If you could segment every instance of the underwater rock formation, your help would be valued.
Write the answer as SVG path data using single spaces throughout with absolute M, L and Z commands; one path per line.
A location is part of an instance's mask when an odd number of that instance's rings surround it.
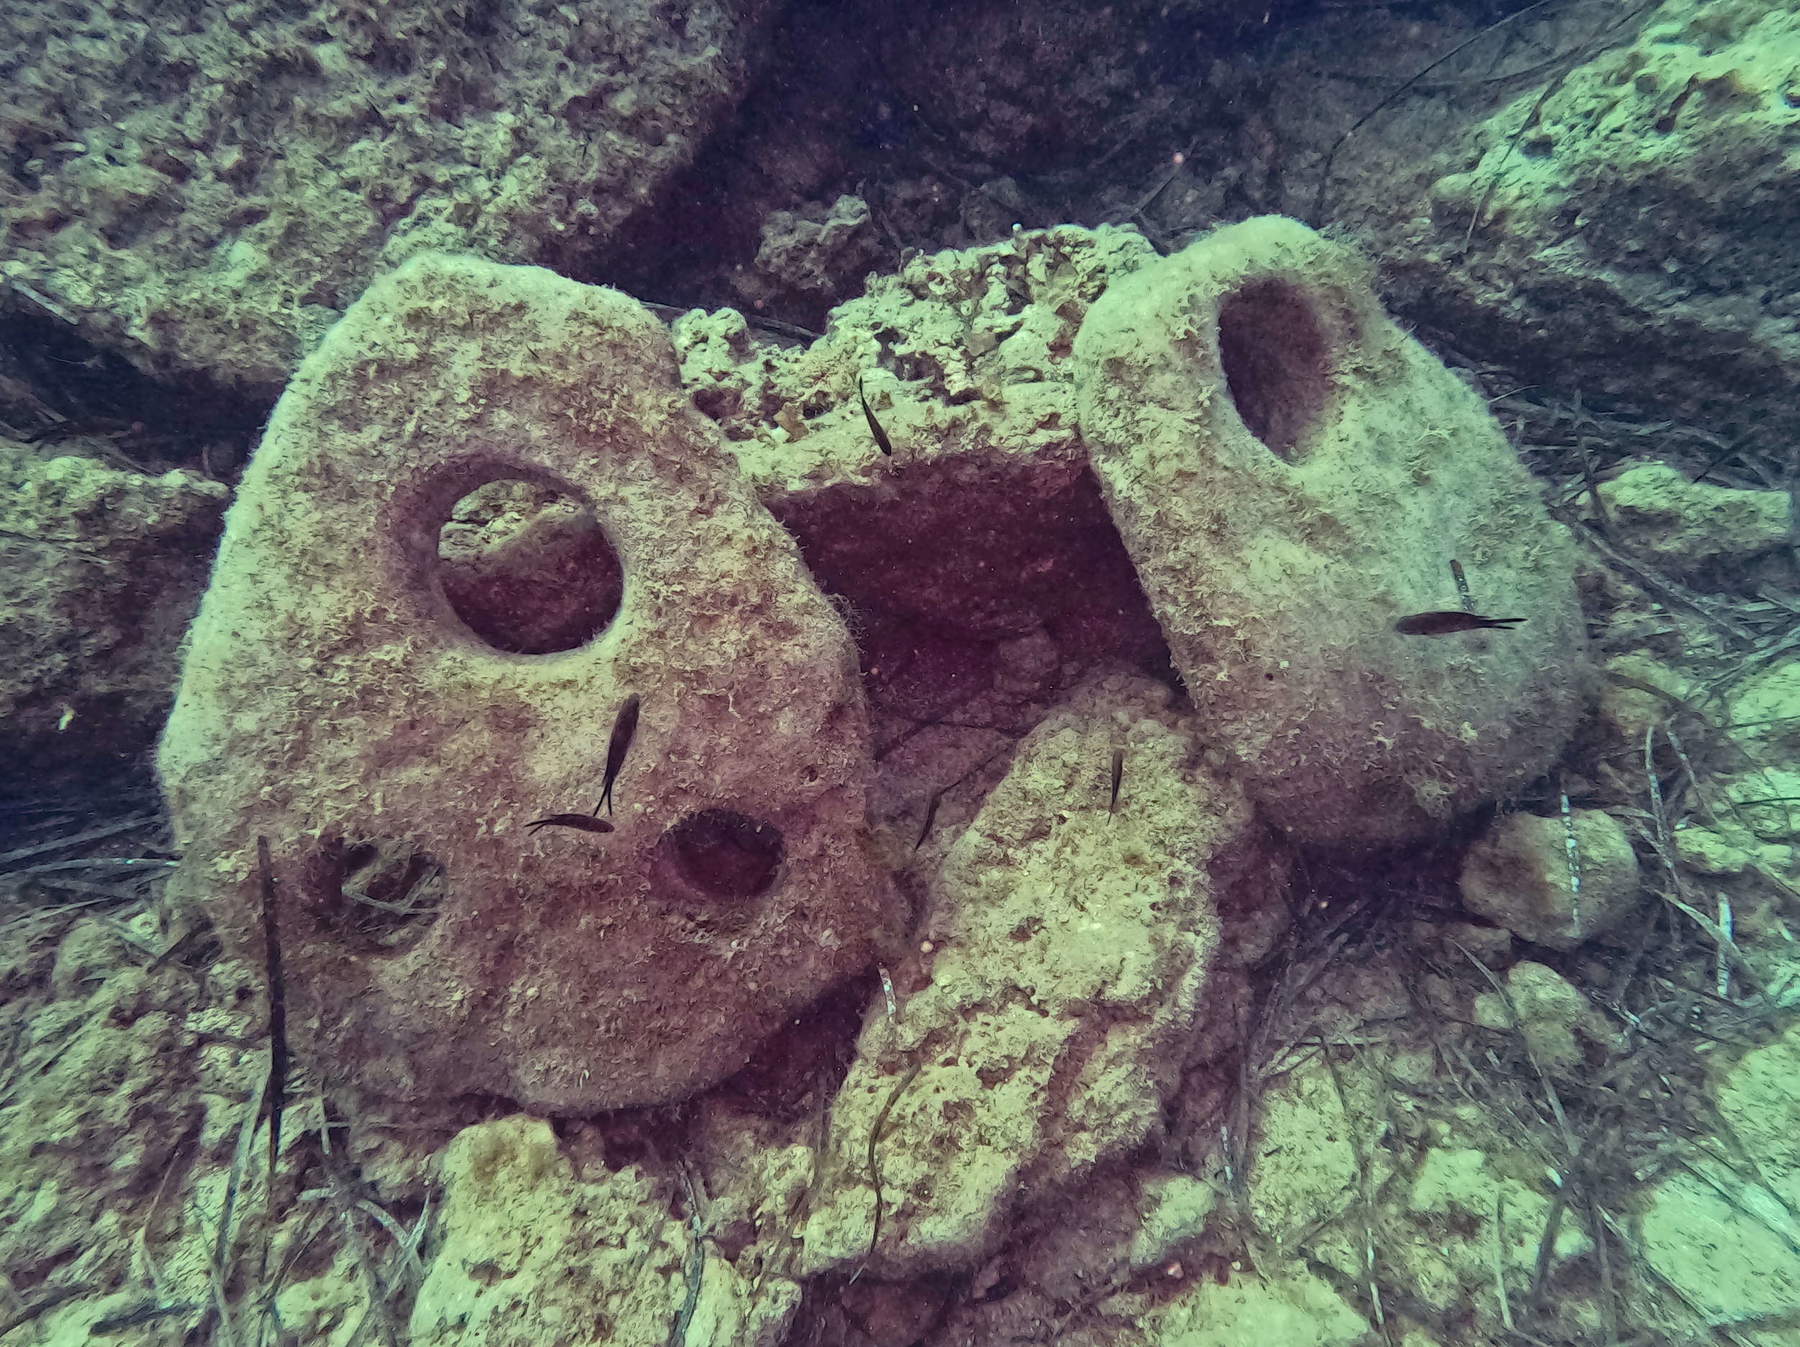
M 1118 282 L 1094 304 L 1075 344 L 1081 430 L 1115 520 L 1198 712 L 1267 817 L 1304 842 L 1381 843 L 1419 837 L 1537 774 L 1556 756 L 1584 705 L 1585 638 L 1573 580 L 1573 548 L 1477 395 L 1384 315 L 1361 259 L 1294 222 L 1267 217 L 1224 228 Z M 1398 621 L 1458 609 L 1522 617 L 1520 630 L 1407 634 Z
M 1195 725 L 1169 708 L 1169 690 L 1141 679 L 1116 677 L 1082 690 L 1020 743 L 1010 768 L 945 859 L 916 956 L 896 971 L 894 1008 L 870 1019 L 832 1117 L 833 1174 L 806 1230 L 811 1272 L 867 1261 L 878 1276 L 890 1278 L 947 1266 L 971 1266 L 1000 1243 L 1021 1193 L 1040 1204 L 1159 1133 L 1203 1005 L 1219 934 L 1221 898 L 1259 907 L 1277 903 L 1286 861 L 1233 782 L 1191 757 Z M 1106 766 L 1115 748 L 1131 762 L 1131 790 L 1113 798 Z
M 8 52 L 8 87 L 0 105 L 0 136 L 14 169 L 0 203 L 0 228 L 7 240 L 5 275 L 100 344 L 121 348 L 143 369 L 254 389 L 275 389 L 373 275 L 424 249 L 463 250 L 514 261 L 554 263 L 606 239 L 692 158 L 715 121 L 729 113 L 749 82 L 750 55 L 770 0 L 706 0 L 683 6 L 679 23 L 649 0 L 585 7 L 515 3 L 443 6 L 433 0 L 253 1 L 192 7 L 177 22 L 140 6 L 107 2 L 71 12 L 56 4 L 16 3 L 0 9 L 0 49 Z
M 900 741 L 991 688 L 1039 727 L 947 838 L 948 863 L 918 897 L 941 953 L 899 965 L 903 1042 L 877 1021 L 851 1080 L 922 1070 L 920 1098 L 1036 1119 L 994 1125 L 1006 1173 L 1055 1189 L 1145 1138 L 1174 1082 L 1157 1074 L 1199 1015 L 1221 904 L 1248 916 L 1226 941 L 1232 968 L 1277 930 L 1218 864 L 1268 822 L 1310 842 L 1416 839 L 1545 766 L 1580 708 L 1582 644 L 1566 542 L 1473 394 L 1382 316 L 1359 262 L 1291 221 L 1264 219 L 1221 231 L 1162 261 L 1129 232 L 1064 229 L 922 261 L 842 311 L 829 336 L 803 350 L 757 350 L 724 317 L 684 323 L 685 403 L 668 335 L 632 300 L 533 270 L 419 259 L 373 288 L 307 363 L 282 402 L 232 512 L 160 761 L 185 853 L 175 895 L 208 909 L 238 952 L 257 953 L 255 837 L 267 835 L 302 1042 L 336 1080 L 408 1100 L 489 1091 L 541 1111 L 579 1112 L 680 1099 L 725 1077 L 787 1016 L 857 969 L 901 920 L 863 810 L 876 757 L 844 613 L 869 608 L 863 669 Z M 1156 667 L 1155 613 L 1197 714 L 1148 707 L 1116 745 L 1099 708 L 1051 744 L 1079 672 L 1107 658 Z M 896 1267 L 971 1260 L 1003 1217 L 1009 1179 L 954 1203 L 912 1195 L 901 1164 L 893 1197 L 913 1210 L 874 1250 Z M 1167 885 L 1151 922 L 1130 890 L 1106 919 L 1141 931 L 1144 956 L 1128 997 L 1088 964 L 1080 905 L 1145 867 Z M 1458 609 L 1461 569 L 1487 611 L 1526 618 L 1517 631 L 1396 632 L 1407 613 Z M 1065 1010 L 1007 1030 L 1009 984 L 1040 948 Z M 919 684 L 925 710 L 896 701 L 892 673 L 953 640 L 990 653 Z M 612 817 L 595 810 L 616 713 L 642 697 Z M 1024 783 L 1048 774 L 1066 794 L 1104 791 L 1108 760 L 1130 774 L 1119 816 Z M 1017 1099 L 967 1066 L 942 1080 L 925 1063 L 952 1042 L 956 1057 L 1010 1063 Z M 874 1086 L 845 1093 L 839 1136 L 872 1134 Z M 949 1139 L 919 1125 L 915 1169 L 925 1174 Z M 1132 821 L 1154 805 L 1173 821 L 1136 840 Z M 1114 994 L 1130 1003 L 1131 1031 L 1105 1025 Z
M 1800 427 L 1800 411 L 1790 393 L 1800 367 L 1800 215 L 1791 186 L 1800 107 L 1794 96 L 1794 43 L 1800 39 L 1800 16 L 1786 0 L 1666 0 L 1641 19 L 1642 32 L 1512 101 L 1440 164 L 1424 203 L 1384 185 L 1402 211 L 1380 246 L 1399 308 L 1454 338 L 1460 348 L 1547 383 L 1563 383 L 1574 369 L 1588 405 L 1636 408 L 1654 416 L 1713 425 L 1739 452 L 1784 456 Z
M 542 1120 L 515 1116 L 465 1129 L 449 1145 L 441 1161 L 445 1200 L 440 1253 L 433 1261 L 411 1312 L 409 1347 L 508 1347 L 521 1343 L 650 1343 L 665 1340 L 672 1322 L 683 1326 L 679 1340 L 697 1347 L 775 1347 L 792 1315 L 800 1290 L 791 1283 L 745 1278 L 725 1259 L 706 1257 L 700 1228 L 671 1213 L 668 1184 L 634 1165 L 613 1166 L 592 1155 L 582 1165 Z
M 1489 828 L 1464 857 L 1459 883 L 1462 902 L 1471 911 L 1532 942 L 1565 951 L 1618 926 L 1630 916 L 1641 897 L 1639 864 L 1624 826 L 1609 812 L 1585 809 L 1572 812 L 1567 821 L 1522 813 L 1508 814 Z
M 260 956 L 256 836 L 267 836 L 297 1037 L 332 1080 L 407 1099 L 493 1092 L 540 1111 L 579 1112 L 678 1098 L 731 1072 L 781 1018 L 866 961 L 887 888 L 862 847 L 870 745 L 852 645 L 795 549 L 680 398 L 666 330 L 629 298 L 534 269 L 420 258 L 374 287 L 306 363 L 279 406 L 228 517 L 213 584 L 201 607 L 159 761 L 184 860 L 172 893 L 208 910 L 234 949 Z M 460 616 L 439 576 L 441 534 L 461 498 L 496 481 L 522 482 L 585 503 L 624 580 L 612 609 L 591 603 L 605 576 L 520 590 L 520 603 L 552 612 Z M 642 705 L 607 819 L 596 818 L 616 708 L 635 695 Z M 555 815 L 586 826 L 527 828 Z
M 180 641 L 207 583 L 207 559 L 229 493 L 224 484 L 178 470 L 152 476 L 71 454 L 40 460 L 29 447 L 0 444 L 0 645 L 7 655 L 0 673 L 0 720 L 6 727 L 7 751 L 0 763 L 0 791 L 51 789 L 92 776 L 108 781 L 136 774 L 166 715 L 178 672 Z

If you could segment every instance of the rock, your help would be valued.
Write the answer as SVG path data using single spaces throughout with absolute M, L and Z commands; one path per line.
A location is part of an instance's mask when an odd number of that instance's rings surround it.
M 1112 284 L 1094 305 L 1076 340 L 1079 424 L 1121 535 L 1199 713 L 1268 818 L 1309 844 L 1369 844 L 1416 838 L 1547 768 L 1585 707 L 1584 628 L 1575 590 L 1573 546 L 1478 397 L 1381 312 L 1366 263 L 1294 221 L 1268 216 L 1218 230 Z M 1417 636 L 1394 629 L 1404 616 L 1459 607 L 1451 561 L 1459 557 L 1481 612 L 1526 619 L 1517 631 Z
M 1433 921 L 1418 921 L 1413 923 L 1414 937 L 1428 947 L 1435 947 L 1438 956 L 1463 964 L 1465 957 L 1456 946 L 1471 953 L 1490 969 L 1503 970 L 1512 959 L 1512 934 L 1505 928 L 1468 922 L 1445 923 Z
M 1358 1192 L 1360 1154 L 1367 1150 L 1370 1184 L 1379 1185 L 1393 1172 L 1393 1156 L 1382 1148 L 1367 1149 L 1374 1131 L 1367 1123 L 1384 1087 L 1378 1075 L 1362 1069 L 1334 1074 L 1318 1056 L 1306 1058 L 1261 1095 L 1247 1178 L 1249 1208 L 1258 1228 L 1282 1246 L 1298 1241 L 1305 1232 L 1330 1224 L 1343 1207 L 1346 1194 Z
M 8 750 L 0 762 L 0 788 L 43 791 L 97 776 L 109 781 L 140 768 L 167 713 L 179 665 L 178 648 L 207 582 L 208 560 L 229 493 L 223 484 L 177 469 L 152 478 L 89 458 L 66 456 L 43 460 L 23 446 L 0 450 L 0 621 L 6 660 L 0 668 L 0 719 L 6 724 Z
M 1676 828 L 1672 838 L 1675 853 L 1682 863 L 1700 874 L 1717 877 L 1742 875 L 1757 858 L 1749 848 L 1715 830 L 1697 826 Z M 1742 841 L 1750 841 L 1740 833 Z
M 603 1344 L 664 1342 L 679 1321 L 688 1347 L 775 1347 L 799 1303 L 799 1287 L 781 1278 L 747 1280 L 715 1249 L 697 1250 L 691 1223 L 670 1211 L 676 1186 L 634 1165 L 589 1164 L 577 1170 L 544 1120 L 515 1116 L 466 1128 L 443 1153 L 443 1222 L 432 1243 L 435 1252 L 411 1311 L 409 1347 L 509 1347 L 521 1343 Z M 697 1296 L 683 1317 L 691 1290 Z
M 1784 766 L 1771 767 L 1723 776 L 1718 780 L 1719 812 L 1762 842 L 1787 845 L 1800 842 L 1800 770 Z
M 1170 1262 L 1182 1245 L 1202 1235 L 1222 1196 L 1214 1187 L 1190 1175 L 1177 1172 L 1152 1172 L 1143 1177 L 1139 1194 L 1142 1223 L 1132 1239 L 1128 1255 L 1131 1271 L 1143 1272 Z
M 1778 759 L 1800 757 L 1800 660 L 1787 660 L 1764 669 L 1733 686 L 1728 701 L 1728 721 L 1734 740 L 1748 749 Z
M 1218 934 L 1215 908 L 1224 889 L 1254 889 L 1268 902 L 1281 869 L 1239 791 L 1196 762 L 1188 749 L 1194 726 L 1164 709 L 1166 691 L 1138 680 L 1115 680 L 1086 688 L 1021 742 L 1009 771 L 951 850 L 936 885 L 924 938 L 932 952 L 894 973 L 901 1014 L 873 1016 L 831 1115 L 832 1178 L 806 1228 L 808 1271 L 862 1266 L 884 1279 L 973 1265 L 1002 1240 L 1022 1200 L 1038 1208 L 1159 1132 L 1166 1101 L 1179 1083 L 1183 1048 L 1197 1021 Z M 1109 813 L 1109 748 L 1125 743 L 1133 790 Z
M 804 348 L 782 349 L 750 341 L 743 317 L 731 312 L 687 315 L 674 326 L 685 386 L 696 407 L 717 421 L 740 465 L 769 508 L 800 541 L 809 565 L 825 587 L 866 612 L 984 642 L 1005 642 L 1055 626 L 1064 648 L 1155 660 L 1162 642 L 1093 480 L 1077 425 L 1071 348 L 1089 307 L 1112 279 L 1155 255 L 1134 230 L 1061 228 L 1016 235 L 991 246 L 914 257 L 897 275 L 872 278 L 866 293 L 834 309 L 824 337 Z M 860 406 L 859 382 L 895 453 L 881 453 Z
M 1190 1280 L 1173 1296 L 1162 1288 L 1113 1298 L 1109 1306 L 1116 1315 L 1129 1316 L 1138 1330 L 1127 1337 L 1121 1334 L 1075 1339 L 1083 1347 L 1142 1347 L 1178 1343 L 1185 1347 L 1239 1347 L 1243 1343 L 1263 1341 L 1290 1347 L 1353 1347 L 1368 1340 L 1369 1323 L 1334 1286 L 1332 1280 L 1314 1273 L 1297 1259 L 1261 1275 L 1233 1275 L 1224 1286 L 1200 1277 Z
M 1662 728 L 1679 710 L 1679 703 L 1670 699 L 1685 699 L 1691 695 L 1691 680 L 1667 664 L 1645 655 L 1629 654 L 1609 659 L 1604 666 L 1607 677 L 1597 705 L 1597 719 L 1624 751 L 1635 750 L 1641 760 L 1645 732 Z M 1670 695 L 1664 698 L 1650 688 Z
M 1116 475 L 1131 455 L 1077 434 L 1079 340 L 1128 274 L 1162 266 L 1133 234 L 1064 229 L 917 261 L 845 309 L 810 349 L 760 351 L 736 316 L 689 317 L 677 338 L 687 388 L 678 391 L 665 331 L 626 297 L 523 269 L 423 258 L 378 284 L 328 337 L 290 388 L 246 477 L 195 634 L 160 761 L 186 856 L 171 897 L 206 909 L 240 954 L 259 948 L 255 837 L 268 836 L 288 945 L 295 1041 L 336 1082 L 418 1101 L 484 1089 L 553 1112 L 678 1099 L 729 1074 L 778 1022 L 866 962 L 891 913 L 866 834 L 863 791 L 874 770 L 855 659 L 840 613 L 857 614 L 870 680 L 916 661 L 914 687 L 992 688 L 996 714 L 1031 723 L 1082 658 L 1162 662 L 1161 638 L 1086 462 Z M 1538 766 L 1575 704 L 1579 643 L 1529 657 L 1513 633 L 1402 639 L 1395 614 L 1428 604 L 1425 552 L 1469 542 L 1490 578 L 1515 572 L 1546 637 L 1566 622 L 1567 557 L 1477 402 L 1382 318 L 1355 263 L 1297 224 L 1266 220 L 1195 244 L 1180 272 L 1217 301 L 1253 296 L 1211 336 L 1216 414 L 1232 402 L 1266 434 L 1288 388 L 1265 380 L 1265 302 L 1347 317 L 1366 362 L 1354 380 L 1298 466 L 1220 419 L 1212 439 L 1269 460 L 1231 485 L 1294 468 L 1330 499 L 1271 516 L 1271 529 L 1237 538 L 1250 563 L 1197 567 L 1164 614 L 1183 636 L 1202 608 L 1237 615 L 1229 643 L 1181 645 L 1205 730 L 1210 791 L 1230 772 L 1259 796 L 1265 814 L 1316 840 L 1404 837 Z M 1336 575 L 1354 548 L 1376 546 L 1377 515 L 1421 495 L 1440 502 L 1408 592 L 1347 609 Z M 598 799 L 599 745 L 629 693 L 644 699 L 613 835 L 528 824 Z M 1316 713 L 1328 668 L 1310 626 L 1326 610 L 1367 649 L 1356 693 L 1334 717 Z M 1255 903 L 1234 916 L 1229 963 L 1254 958 L 1282 929 Z M 1278 575 L 1319 584 L 1294 613 L 1248 611 Z M 1140 567 L 1170 580 L 1170 534 L 1150 529 Z M 1148 500 L 1115 482 L 1111 504 L 1140 536 Z M 1201 479 L 1181 479 L 1181 509 L 1210 509 Z M 1286 527 L 1320 543 L 1275 564 Z M 865 395 L 896 452 L 881 453 L 861 406 Z M 1378 447 L 1410 427 L 1419 441 L 1399 456 Z M 888 699 L 915 722 L 945 709 Z M 1083 397 L 1118 413 L 1092 373 Z M 1164 468 L 1194 450 L 1186 441 L 1157 451 Z M 941 635 L 946 664 L 914 623 Z
M 556 263 L 601 244 L 693 158 L 717 120 L 741 97 L 766 0 L 699 0 L 672 23 L 651 0 L 580 10 L 573 6 L 443 6 L 428 0 L 375 4 L 249 2 L 197 9 L 176 25 L 124 4 L 106 4 L 79 34 L 54 3 L 10 3 L 0 13 L 0 42 L 11 68 L 4 126 L 17 166 L 0 218 L 8 243 L 4 275 L 77 323 L 90 340 L 124 350 L 143 368 L 257 390 L 277 388 L 374 274 L 422 250 L 466 251 L 507 261 Z
M 183 856 L 170 896 L 210 914 L 231 948 L 261 960 L 257 836 L 270 842 L 294 1039 L 329 1080 L 418 1101 L 490 1091 L 542 1111 L 584 1111 L 679 1098 L 736 1070 L 766 1033 L 868 959 L 888 888 L 861 846 L 870 746 L 854 651 L 837 615 L 705 427 L 680 406 L 664 327 L 627 297 L 536 270 L 421 258 L 374 287 L 316 351 L 279 405 L 229 515 L 212 585 L 196 622 L 159 762 Z M 610 605 L 553 571 L 514 584 L 512 604 L 458 605 L 440 575 L 442 535 L 463 497 L 496 480 L 549 488 L 590 510 L 624 584 Z M 528 823 L 595 807 L 614 716 L 630 694 L 643 705 L 605 835 Z
M 879 264 L 882 249 L 867 202 L 846 193 L 829 205 L 802 214 L 783 210 L 773 212 L 764 220 L 753 270 L 734 279 L 737 292 L 752 308 L 787 313 L 821 308 L 857 288 L 864 276 Z
M 1790 499 L 1786 491 L 1737 489 L 1690 481 L 1685 474 L 1664 462 L 1634 465 L 1600 486 L 1600 495 L 1622 542 L 1673 576 L 1694 583 L 1723 583 L 1742 573 L 1759 556 L 1792 544 Z
M 1465 856 L 1459 884 L 1463 903 L 1471 910 L 1534 943 L 1565 951 L 1612 928 L 1630 914 L 1640 897 L 1638 865 L 1624 826 L 1602 810 L 1575 810 L 1572 814 L 1580 877 L 1578 895 L 1571 881 L 1568 832 L 1562 819 L 1510 813 L 1496 820 Z
M 1589 407 L 1630 407 L 1647 417 L 1708 426 L 1740 451 L 1781 461 L 1800 432 L 1800 406 L 1789 394 L 1800 369 L 1800 307 L 1789 280 L 1800 263 L 1800 217 L 1783 148 L 1794 132 L 1791 52 L 1800 20 L 1787 0 L 1666 0 L 1591 58 L 1523 90 L 1439 164 L 1426 222 L 1413 224 L 1415 192 L 1396 193 L 1401 211 L 1382 250 L 1396 305 L 1480 359 L 1500 362 L 1523 380 L 1579 388 Z
M 1719 1111 L 1732 1130 L 1733 1145 L 1693 1155 L 1658 1184 L 1642 1218 L 1642 1250 L 1652 1267 L 1679 1289 L 1698 1314 L 1720 1321 L 1738 1321 L 1769 1314 L 1785 1315 L 1800 1298 L 1800 1230 L 1792 1215 L 1800 1206 L 1800 1029 L 1789 1029 L 1772 1043 L 1753 1050 L 1720 1074 L 1716 1091 Z M 1746 1329 L 1743 1336 L 1760 1347 L 1790 1347 L 1795 1340 L 1792 1329 Z
M 1467 1146 L 1447 1146 L 1430 1149 L 1420 1160 L 1405 1204 L 1412 1237 L 1395 1239 L 1384 1246 L 1394 1261 L 1386 1271 L 1427 1304 L 1446 1312 L 1473 1312 L 1496 1331 L 1503 1327 L 1495 1296 L 1496 1263 L 1515 1298 L 1531 1286 L 1553 1199 L 1534 1185 L 1504 1174 L 1485 1151 Z M 1593 1247 L 1578 1221 L 1563 1221 L 1552 1249 L 1554 1265 L 1567 1264 Z
M 1585 1057 L 1575 1031 L 1591 1008 L 1583 994 L 1551 968 L 1533 961 L 1521 961 L 1508 972 L 1506 979 L 1507 998 L 1490 991 L 1476 997 L 1474 1020 L 1486 1028 L 1522 1034 L 1534 1060 L 1547 1071 L 1564 1075 L 1580 1065 Z

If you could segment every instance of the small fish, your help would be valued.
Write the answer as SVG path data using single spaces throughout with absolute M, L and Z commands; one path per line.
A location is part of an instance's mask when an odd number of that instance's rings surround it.
M 548 826 L 567 827 L 595 833 L 604 834 L 614 831 L 614 825 L 607 821 L 587 814 L 571 813 L 562 813 L 531 821 L 525 825 L 527 830 L 534 833 L 539 829 Z
M 1394 624 L 1394 630 L 1402 634 L 1432 636 L 1483 629 L 1509 629 L 1525 618 L 1493 618 L 1456 610 L 1437 610 L 1412 615 L 1401 619 Z
M 615 783 L 630 746 L 639 717 L 640 697 L 635 693 L 628 697 L 618 712 L 609 742 L 601 801 L 594 807 L 593 814 L 597 816 L 603 804 L 609 815 L 613 812 L 612 795 Z
M 930 800 L 919 835 L 914 844 L 913 851 L 917 852 L 931 832 L 944 791 L 940 791 L 933 794 Z
M 1111 791 L 1108 812 L 1110 816 L 1115 812 L 1121 786 L 1125 752 L 1123 748 L 1115 748 L 1112 753 L 1111 768 Z
M 868 426 L 879 449 L 884 456 L 893 456 L 893 446 L 887 435 L 877 420 L 864 393 L 863 378 L 859 376 L 857 385 L 860 404 Z

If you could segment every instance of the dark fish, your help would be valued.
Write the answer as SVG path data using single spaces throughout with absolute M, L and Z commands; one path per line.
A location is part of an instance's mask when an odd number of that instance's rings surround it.
M 528 822 L 525 827 L 533 833 L 546 826 L 562 826 L 602 834 L 614 831 L 614 826 L 609 822 L 590 815 L 575 813 L 562 813 Z
M 940 790 L 931 797 L 919 835 L 914 844 L 913 851 L 918 851 L 929 834 L 933 825 L 944 791 Z
M 1439 610 L 1421 613 L 1402 618 L 1394 624 L 1394 630 L 1402 634 L 1412 635 L 1435 636 L 1481 629 L 1509 629 L 1525 618 L 1493 618 L 1456 610 Z
M 617 777 L 631 744 L 639 716 L 640 698 L 636 693 L 629 696 L 618 712 L 609 742 L 601 800 L 592 812 L 597 816 L 603 804 L 609 814 L 613 813 L 612 794 Z
M 1115 748 L 1112 753 L 1111 776 L 1111 792 L 1108 812 L 1110 816 L 1116 810 L 1122 778 L 1125 752 L 1123 748 Z
M 863 379 L 859 376 L 857 385 L 860 404 L 868 426 L 877 445 L 883 455 L 892 457 L 893 447 L 887 435 L 877 420 L 870 406 L 863 389 Z

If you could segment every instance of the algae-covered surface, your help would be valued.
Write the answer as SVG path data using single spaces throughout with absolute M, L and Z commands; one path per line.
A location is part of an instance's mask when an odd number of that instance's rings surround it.
M 1776 0 L 1550 3 L 809 5 L 719 0 L 707 5 L 14 6 L 0 104 L 0 635 L 0 1344 L 448 1347 L 1357 1344 L 1541 1347 L 1800 1343 L 1800 461 L 1795 449 L 1800 21 Z

